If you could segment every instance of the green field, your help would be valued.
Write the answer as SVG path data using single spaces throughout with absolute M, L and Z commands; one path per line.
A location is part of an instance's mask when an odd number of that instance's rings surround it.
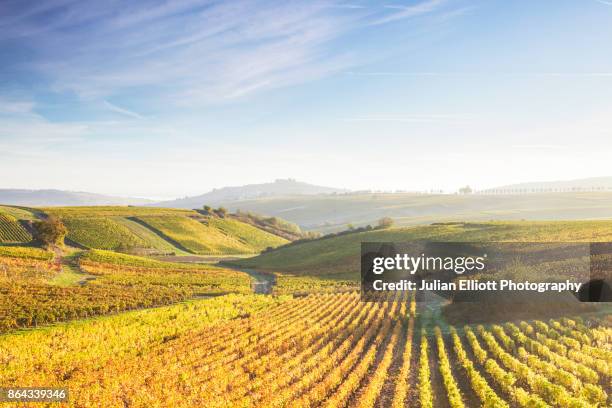
M 586 221 L 530 222 L 517 222 L 451 223 L 403 228 L 396 228 L 348 234 L 340 236 L 309 241 L 288 246 L 264 253 L 256 257 L 230 262 L 243 267 L 266 271 L 301 275 L 350 277 L 357 280 L 359 273 L 360 247 L 361 242 L 398 242 L 415 240 L 456 241 L 508 241 L 541 242 L 554 241 L 558 242 L 597 241 L 612 241 L 612 221 Z

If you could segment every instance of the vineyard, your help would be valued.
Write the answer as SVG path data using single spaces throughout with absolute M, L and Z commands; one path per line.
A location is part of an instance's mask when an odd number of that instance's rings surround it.
M 234 254 L 253 253 L 257 252 L 255 249 L 233 236 L 227 234 L 221 230 L 192 218 L 176 216 L 144 216 L 138 218 L 138 220 L 181 248 L 191 253 L 207 255 L 224 254 Z M 262 234 L 268 234 L 260 230 Z
M 609 319 L 595 317 L 509 323 L 489 326 L 443 327 L 425 327 L 413 297 L 366 303 L 360 301 L 358 292 L 339 294 L 321 294 L 298 298 L 273 298 L 268 296 L 236 295 L 82 322 L 0 338 L 0 377 L 8 384 L 70 386 L 71 406 L 171 406 L 344 407 L 405 406 L 440 407 L 598 407 L 609 406 L 612 356 L 612 330 Z M 103 339 L 109 346 L 103 349 L 95 339 Z
M 15 232 L 20 225 L 8 212 L 15 214 L 21 220 L 32 219 L 35 213 L 41 218 L 50 215 L 58 216 L 68 228 L 67 240 L 69 244 L 86 249 L 115 250 L 143 255 L 186 255 L 190 254 L 217 255 L 255 254 L 269 247 L 277 247 L 288 242 L 287 239 L 237 219 L 232 214 L 223 219 L 213 215 L 207 216 L 193 210 L 186 210 L 144 207 L 95 206 L 97 207 L 53 207 L 38 209 L 33 209 L 29 212 L 22 208 L 6 207 L 5 222 L 0 213 L 0 242 L 23 242 L 16 239 Z
M 612 221 L 594 221 L 508 222 L 499 222 L 468 223 L 460 222 L 442 223 L 406 228 L 394 228 L 354 233 L 303 242 L 298 245 L 285 246 L 277 250 L 267 252 L 255 257 L 233 262 L 242 267 L 281 272 L 293 275 L 320 276 L 333 278 L 340 274 L 345 278 L 351 276 L 353 280 L 359 280 L 360 262 L 360 242 L 407 242 L 421 240 L 451 242 L 612 242 Z
M 0 243 L 13 243 L 28 242 L 32 240 L 32 236 L 23 228 L 15 218 L 8 214 L 0 213 Z
M 83 280 L 75 285 L 64 287 L 53 284 L 53 280 L 62 270 L 62 265 L 52 262 L 53 254 L 36 248 L 0 247 L 0 333 L 18 328 L 35 326 L 69 320 L 86 318 L 129 310 L 176 303 L 196 296 L 231 293 L 248 293 L 250 289 L 250 279 L 246 274 L 212 266 L 164 263 L 150 259 L 99 251 L 83 255 L 78 259 L 78 266 Z
M 133 233 L 126 227 L 109 218 L 99 217 L 89 217 L 83 218 L 67 217 L 62 220 L 68 229 L 68 239 L 86 248 L 109 249 L 116 249 L 120 247 L 146 247 L 150 246 L 149 244 Z
M 276 247 L 284 244 L 288 242 L 287 240 L 246 223 L 227 218 L 209 217 L 204 223 L 225 233 L 226 235 L 235 237 L 240 241 L 252 248 L 252 252 L 259 252 L 269 247 Z
M 452 224 L 351 234 L 283 247 L 250 259 L 230 262 L 257 266 L 276 281 L 272 296 L 251 294 L 251 279 L 245 272 L 207 264 L 175 263 L 99 249 L 67 249 L 63 254 L 32 247 L 0 246 L 0 386 L 64 386 L 70 389 L 70 405 L 76 407 L 342 407 L 606 407 L 612 405 L 612 321 L 607 307 L 593 308 L 587 313 L 522 317 L 518 308 L 512 310 L 513 319 L 497 319 L 494 323 L 449 325 L 446 301 L 408 293 L 362 303 L 355 277 L 354 243 L 363 240 L 449 239 L 502 240 L 554 239 L 557 232 L 567 239 L 608 239 L 607 228 L 592 229 L 592 223 L 575 223 L 563 230 L 564 222 L 527 230 L 516 223 Z M 145 246 L 157 239 L 185 253 L 252 253 L 268 244 L 281 245 L 284 240 L 234 220 L 207 217 L 179 211 L 101 207 L 97 216 L 93 209 L 60 209 L 73 239 L 89 246 L 115 248 L 125 244 Z M 573 267 L 558 260 L 542 268 Z M 320 273 L 309 273 L 311 268 L 323 267 Z

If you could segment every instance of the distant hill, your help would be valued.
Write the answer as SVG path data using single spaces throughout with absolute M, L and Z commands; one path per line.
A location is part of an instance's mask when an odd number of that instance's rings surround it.
M 218 189 L 214 189 L 207 193 L 201 195 L 174 200 L 161 202 L 152 204 L 159 207 L 182 208 L 201 208 L 204 204 L 214 206 L 233 201 L 249 199 L 264 198 L 298 195 L 312 195 L 342 193 L 349 192 L 345 189 L 319 186 L 297 181 L 293 179 L 278 179 L 271 183 L 253 184 L 241 186 L 225 187 Z
M 351 224 L 356 227 L 368 224 L 375 225 L 380 218 L 387 217 L 393 218 L 396 224 L 405 226 L 447 221 L 527 220 L 566 220 L 589 219 L 612 219 L 612 192 L 605 191 L 585 192 L 576 191 L 541 194 L 456 194 L 370 193 L 364 193 L 288 196 L 229 201 L 221 204 L 231 211 L 241 210 L 278 217 L 297 224 L 305 231 L 333 232 L 345 229 Z
M 151 203 L 153 201 L 140 198 L 120 197 L 110 196 L 92 193 L 67 191 L 50 189 L 44 190 L 10 189 L 0 189 L 0 204 L 27 206 L 78 206 L 101 205 L 143 205 Z
M 612 177 L 595 177 L 593 178 L 555 181 L 533 182 L 521 183 L 501 186 L 484 190 L 480 193 L 518 194 L 539 193 L 558 192 L 593 191 L 612 191 Z

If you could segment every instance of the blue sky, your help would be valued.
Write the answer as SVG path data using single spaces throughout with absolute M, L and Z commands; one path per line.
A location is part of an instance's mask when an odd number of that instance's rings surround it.
M 385 2 L 157 1 L 54 1 L 3 1 L 0 6 L 0 172 L 5 175 L 0 188 L 56 188 L 136 196 L 167 198 L 198 194 L 215 187 L 261 182 L 285 177 L 351 189 L 454 190 L 465 183 L 480 188 L 516 182 L 612 175 L 609 157 L 612 149 L 612 0 L 515 1 L 439 0 Z

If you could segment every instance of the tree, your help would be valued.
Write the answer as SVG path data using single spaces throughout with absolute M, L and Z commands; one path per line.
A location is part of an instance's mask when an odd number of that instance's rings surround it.
M 472 192 L 472 188 L 468 185 L 466 185 L 466 186 L 459 189 L 459 193 L 462 194 L 471 194 Z
M 219 207 L 216 211 L 217 215 L 222 218 L 226 218 L 225 217 L 227 214 L 227 209 L 223 207 Z
M 394 223 L 394 221 L 392 218 L 388 217 L 384 217 L 378 220 L 378 227 L 383 229 L 392 227 Z
M 212 209 L 212 207 L 208 205 L 203 205 L 203 210 L 208 214 L 210 214 Z
M 64 239 L 68 231 L 61 219 L 60 219 L 52 215 L 43 220 L 38 220 L 33 223 L 34 231 L 34 238 L 39 242 L 45 246 L 64 246 Z

